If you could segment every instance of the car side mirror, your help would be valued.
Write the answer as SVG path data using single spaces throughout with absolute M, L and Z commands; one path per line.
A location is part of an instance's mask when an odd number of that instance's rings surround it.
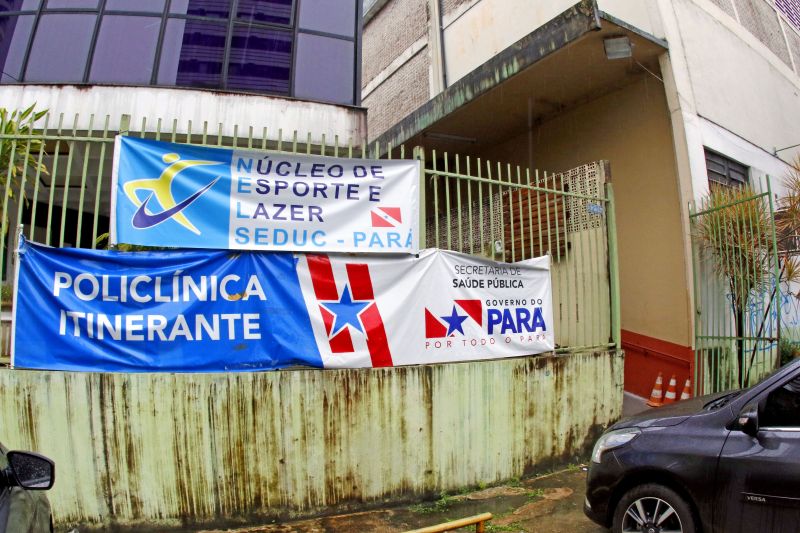
M 743 408 L 738 417 L 737 420 L 738 429 L 751 437 L 755 437 L 758 433 L 759 428 L 758 417 L 758 409 L 756 405 L 750 405 Z
M 48 458 L 36 453 L 20 451 L 11 451 L 7 453 L 10 470 L 17 485 L 26 489 L 35 490 L 48 490 L 53 486 L 55 478 L 55 466 L 53 461 Z

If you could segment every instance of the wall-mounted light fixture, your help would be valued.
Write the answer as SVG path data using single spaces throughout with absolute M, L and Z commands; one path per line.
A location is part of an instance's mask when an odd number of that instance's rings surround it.
M 604 42 L 605 53 L 608 60 L 627 58 L 632 57 L 632 45 L 630 39 L 626 36 L 619 36 L 615 37 L 604 38 Z

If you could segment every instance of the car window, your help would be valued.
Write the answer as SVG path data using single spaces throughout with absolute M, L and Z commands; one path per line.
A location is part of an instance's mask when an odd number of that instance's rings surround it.
M 762 427 L 791 427 L 800 429 L 800 375 L 782 386 L 772 391 L 768 396 L 764 406 L 763 412 L 760 417 L 759 424 Z

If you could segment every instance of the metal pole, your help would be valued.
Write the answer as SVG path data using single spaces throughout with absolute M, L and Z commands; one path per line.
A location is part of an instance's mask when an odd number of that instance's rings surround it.
M 617 237 L 615 213 L 615 205 L 613 187 L 611 183 L 606 183 L 607 209 L 608 256 L 611 311 L 611 331 L 612 339 L 617 350 L 621 350 L 621 325 L 618 254 Z
M 426 223 L 426 194 L 425 153 L 424 148 L 420 146 L 416 146 L 413 150 L 413 158 L 419 161 L 419 189 L 418 193 L 419 203 L 419 248 L 427 248 Z
M 781 289 L 780 268 L 777 247 L 777 243 L 775 223 L 775 215 L 770 177 L 766 175 L 766 180 L 769 203 L 772 239 L 772 257 L 774 266 L 775 288 L 773 300 L 770 304 L 775 306 L 776 328 L 777 345 L 776 350 L 775 365 L 776 369 L 780 364 L 781 302 L 782 304 Z

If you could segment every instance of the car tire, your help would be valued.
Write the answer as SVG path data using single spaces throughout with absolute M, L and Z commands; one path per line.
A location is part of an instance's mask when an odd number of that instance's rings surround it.
M 657 484 L 644 484 L 633 488 L 624 494 L 616 506 L 614 513 L 612 531 L 616 533 L 631 532 L 652 532 L 659 533 L 663 531 L 686 533 L 696 533 L 694 514 L 686 500 L 671 489 L 665 486 Z

